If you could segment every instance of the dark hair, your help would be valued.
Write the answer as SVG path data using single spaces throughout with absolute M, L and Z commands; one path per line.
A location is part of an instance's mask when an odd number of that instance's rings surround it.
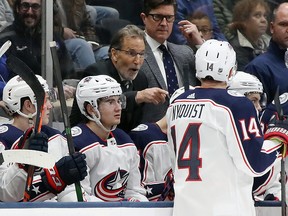
M 212 25 L 211 21 L 208 15 L 205 13 L 201 11 L 195 11 L 195 12 L 191 14 L 186 18 L 190 21 L 194 19 L 205 19 L 209 20 L 209 21 L 211 24 Z
M 142 40 L 145 41 L 145 36 L 144 31 L 135 25 L 128 25 L 118 31 L 113 37 L 110 44 L 109 51 L 109 57 L 111 54 L 111 49 L 113 48 L 117 49 L 121 49 L 122 48 L 122 44 L 125 37 L 136 38 L 144 39 Z
M 232 23 L 230 26 L 230 28 L 234 30 L 238 29 L 243 31 L 245 27 L 244 24 L 249 18 L 250 17 L 253 10 L 259 5 L 263 6 L 265 9 L 267 13 L 268 16 L 270 12 L 270 9 L 267 3 L 263 0 L 252 0 L 254 1 L 248 0 L 241 0 L 237 2 L 233 9 L 233 16 Z
M 149 14 L 151 10 L 158 8 L 159 6 L 166 5 L 173 5 L 174 9 L 174 13 L 176 13 L 177 9 L 177 5 L 176 0 L 144 0 L 144 4 L 143 13 L 145 13 L 147 15 Z
M 21 8 L 20 7 L 20 5 L 22 0 L 14 0 L 13 7 L 13 11 L 14 17 L 18 16 L 17 9 Z

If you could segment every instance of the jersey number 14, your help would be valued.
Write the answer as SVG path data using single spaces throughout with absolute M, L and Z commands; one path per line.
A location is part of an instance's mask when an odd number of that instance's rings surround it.
M 189 173 L 187 179 L 186 177 L 186 181 L 200 181 L 202 180 L 199 174 L 199 170 L 202 166 L 202 158 L 199 157 L 200 150 L 199 129 L 201 125 L 201 124 L 190 123 L 187 127 L 182 140 L 179 147 L 177 163 L 178 169 L 188 169 Z M 171 133 L 174 144 L 174 146 L 176 146 L 175 127 L 171 127 Z

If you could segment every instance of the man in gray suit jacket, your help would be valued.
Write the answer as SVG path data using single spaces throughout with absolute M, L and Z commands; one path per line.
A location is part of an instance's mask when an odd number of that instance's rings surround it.
M 147 56 L 140 70 L 146 74 L 149 88 L 154 87 L 158 87 L 168 91 L 164 64 L 162 58 L 163 52 L 158 48 L 162 43 L 166 48 L 172 57 L 176 71 L 178 87 L 191 84 L 193 86 L 200 84 L 195 75 L 195 60 L 193 50 L 189 47 L 185 45 L 179 45 L 168 42 L 167 39 L 171 34 L 174 20 L 175 20 L 176 4 L 176 0 L 144 0 L 144 10 L 141 14 L 141 17 L 145 26 L 146 40 L 146 51 Z M 169 95 L 164 103 L 154 104 L 145 104 L 143 108 L 143 116 L 141 120 L 142 123 L 149 122 L 155 122 L 162 118 L 166 113 L 169 103 Z M 184 26 L 187 27 L 193 27 L 191 23 L 191 26 Z

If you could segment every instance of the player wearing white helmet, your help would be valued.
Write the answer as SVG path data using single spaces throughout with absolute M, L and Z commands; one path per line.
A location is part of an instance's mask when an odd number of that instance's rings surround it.
M 49 113 L 52 107 L 49 97 L 49 89 L 46 81 L 42 77 L 37 75 L 39 81 L 46 93 L 46 99 L 43 106 L 43 112 L 41 116 L 43 125 L 40 132 L 31 136 L 35 121 L 36 109 L 36 99 L 32 90 L 29 86 L 22 78 L 17 75 L 8 81 L 3 90 L 3 100 L 8 111 L 13 118 L 12 124 L 4 124 L 0 125 L 0 151 L 4 151 L 8 149 L 14 149 L 23 148 L 25 141 L 29 139 L 29 149 L 51 153 L 58 160 L 53 170 L 56 173 L 52 174 L 50 169 L 38 170 L 33 177 L 33 188 L 38 188 L 38 190 L 31 191 L 31 197 L 30 201 L 43 201 L 52 198 L 65 189 L 66 185 L 76 182 L 84 178 L 87 173 L 86 168 L 85 155 L 78 153 L 68 157 L 68 147 L 65 139 L 60 132 L 47 126 L 49 122 Z M 4 202 L 19 201 L 23 199 L 25 184 L 27 179 L 26 166 L 21 164 L 7 164 L 3 163 L 0 167 L 0 200 Z M 59 178 L 59 183 L 53 181 L 53 178 Z M 71 172 L 72 168 L 79 171 L 75 173 Z
M 234 90 L 242 94 L 248 98 L 254 105 L 256 109 L 257 109 L 260 113 L 262 109 L 261 104 L 261 97 L 263 93 L 263 86 L 262 84 L 256 76 L 240 71 L 239 70 L 230 82 L 228 82 L 228 89 L 230 90 Z
M 218 42 L 215 40 L 208 40 L 207 42 L 201 45 L 201 49 L 197 50 L 196 55 L 197 59 L 195 63 L 196 67 L 196 76 L 200 81 L 204 79 L 211 79 L 215 81 L 223 82 L 223 83 L 227 82 L 232 79 L 235 74 L 237 66 L 236 65 L 236 54 L 232 47 L 229 43 L 222 42 Z
M 82 79 L 79 83 L 76 90 L 76 99 L 81 112 L 87 119 L 86 123 L 81 123 L 72 128 L 72 135 L 76 151 L 80 151 L 86 155 L 86 159 L 89 172 L 87 176 L 81 183 L 82 186 L 87 193 L 104 201 L 112 201 L 131 200 L 147 201 L 144 188 L 140 186 L 140 173 L 138 168 L 139 162 L 139 156 L 137 153 L 137 149 L 128 134 L 116 127 L 120 122 L 122 106 L 124 105 L 120 84 L 110 77 L 106 75 L 99 75 L 97 76 L 89 76 Z M 66 200 L 65 195 L 62 200 Z
M 119 83 L 116 82 L 116 80 L 106 75 L 93 76 L 95 77 L 90 76 L 84 79 L 80 82 L 78 84 L 76 92 L 76 100 L 82 114 L 87 117 L 88 120 L 96 122 L 104 131 L 109 132 L 115 129 L 120 122 L 118 118 L 114 125 L 109 126 L 105 125 L 100 121 L 101 117 L 105 118 L 105 116 L 101 116 L 98 107 L 98 100 L 104 98 L 115 96 L 119 96 L 119 101 L 121 108 L 125 108 L 126 103 L 125 98 L 122 94 L 122 90 Z M 86 108 L 88 103 L 94 111 L 89 112 Z
M 270 129 L 265 135 L 265 139 L 269 139 L 275 136 L 281 137 L 282 141 L 264 140 L 260 127 L 256 111 L 253 105 L 246 97 L 242 97 L 232 91 L 227 91 L 227 82 L 233 78 L 236 67 L 236 57 L 235 52 L 229 43 L 224 41 L 208 40 L 196 51 L 196 76 L 201 80 L 201 86 L 185 92 L 177 97 L 167 110 L 168 136 L 168 143 L 176 152 L 176 162 L 174 170 L 175 185 L 174 183 L 175 196 L 173 212 L 174 216 L 194 214 L 207 216 L 224 215 L 255 216 L 254 202 L 251 195 L 251 191 L 254 177 L 263 175 L 271 168 L 278 159 L 282 142 L 287 143 L 288 139 L 287 135 L 280 132 L 278 121 L 272 128 L 278 132 L 273 134 Z
M 263 86 L 259 79 L 253 75 L 246 73 L 247 72 L 238 71 L 232 80 L 228 84 L 228 90 L 236 91 L 241 94 L 247 97 L 253 104 L 258 112 L 261 112 L 262 109 L 261 104 L 261 97 L 263 93 Z M 278 200 L 281 196 L 280 194 L 281 186 L 279 180 L 280 165 L 278 162 L 271 170 L 264 175 L 259 177 L 255 177 L 252 191 L 255 198 L 255 200 L 268 199 Z M 264 126 L 261 124 L 262 131 Z
M 17 76 L 15 76 L 7 83 L 3 91 L 3 100 L 5 103 L 7 110 L 11 116 L 12 115 L 17 116 L 17 114 L 27 119 L 32 119 L 36 114 L 36 99 L 34 93 L 30 87 L 21 77 Z M 33 111 L 31 111 L 26 114 L 24 110 L 25 106 L 23 108 L 24 99 L 28 97 L 30 101 L 34 107 Z M 47 82 L 41 77 L 42 76 L 36 75 L 45 92 L 49 95 L 49 88 Z M 43 124 L 48 124 L 49 118 L 47 118 L 49 114 L 49 111 L 52 107 L 52 103 L 51 105 L 50 100 L 48 100 L 46 104 L 47 106 L 47 113 L 43 119 Z M 29 123 L 33 124 L 32 122 Z M 32 126 L 31 124 L 30 127 Z

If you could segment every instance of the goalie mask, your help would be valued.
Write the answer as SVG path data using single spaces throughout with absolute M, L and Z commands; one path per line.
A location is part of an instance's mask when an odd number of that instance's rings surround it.
M 256 76 L 240 71 L 238 71 L 234 77 L 229 83 L 228 81 L 228 89 L 231 90 L 235 90 L 240 93 L 244 95 L 246 95 L 250 93 L 258 93 L 262 94 L 263 92 L 263 86 L 262 84 Z
M 212 77 L 216 81 L 223 81 L 228 82 L 234 75 L 236 71 L 236 54 L 233 48 L 228 42 L 211 39 L 204 42 L 201 46 L 197 51 L 195 56 L 196 66 L 196 77 L 199 79 L 208 77 Z
M 116 125 L 109 129 L 105 128 L 101 122 L 101 117 L 100 113 L 98 109 L 98 100 L 102 98 L 113 96 L 120 96 L 121 106 L 124 109 L 126 104 L 126 99 L 124 95 L 122 95 L 122 90 L 119 83 L 111 77 L 106 75 L 99 75 L 97 76 L 89 76 L 82 79 L 78 84 L 76 91 L 76 98 L 78 106 L 82 114 L 92 121 L 95 121 L 100 127 L 106 131 L 111 131 L 115 129 L 117 125 Z M 89 103 L 93 107 L 96 114 L 90 115 L 86 112 L 86 103 Z
M 37 110 L 36 98 L 34 93 L 28 84 L 18 75 L 8 81 L 3 90 L 3 100 L 8 111 L 10 115 L 17 113 L 22 116 L 28 118 L 30 118 L 36 115 L 36 112 L 31 115 L 33 116 L 29 116 L 25 114 L 21 111 L 22 106 L 21 101 L 22 98 L 26 98 L 28 97 Z M 43 79 L 40 75 L 36 75 L 45 92 L 49 94 L 49 87 L 45 79 Z

